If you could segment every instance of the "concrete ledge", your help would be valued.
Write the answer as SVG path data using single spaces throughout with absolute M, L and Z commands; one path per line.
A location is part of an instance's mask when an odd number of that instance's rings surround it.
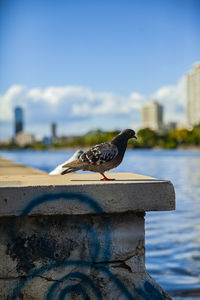
M 53 176 L 46 175 L 14 176 L 0 176 L 0 216 L 17 216 L 26 214 L 35 215 L 42 215 L 71 214 L 69 215 L 104 213 L 120 213 L 128 211 L 163 211 L 175 209 L 175 197 L 173 185 L 169 181 L 165 181 L 145 176 L 129 173 L 109 173 L 106 175 L 117 180 L 108 182 L 100 181 L 100 176 L 97 174 L 72 174 L 64 176 L 59 175 Z M 95 203 L 91 200 L 95 198 Z M 98 202 L 98 206 L 94 205 Z
M 41 170 L 34 168 L 33 168 L 19 164 L 3 158 L 0 158 L 0 176 L 7 175 L 30 175 L 30 174 L 34 175 L 38 175 L 47 174 L 47 173 Z
M 39 300 L 82 299 L 97 299 L 106 300 L 125 299 L 129 300 L 140 299 L 154 299 L 165 300 L 170 298 L 156 282 L 145 271 L 145 211 L 158 210 L 171 210 L 175 208 L 175 198 L 173 185 L 169 182 L 145 176 L 128 173 L 108 173 L 108 177 L 117 179 L 110 182 L 100 181 L 100 174 L 71 174 L 64 176 L 59 175 L 55 176 L 44 175 L 29 168 L 14 164 L 14 168 L 7 162 L 3 172 L 4 176 L 0 176 L 0 300 L 31 300 Z M 15 170 L 16 175 L 8 175 L 13 174 L 12 170 Z

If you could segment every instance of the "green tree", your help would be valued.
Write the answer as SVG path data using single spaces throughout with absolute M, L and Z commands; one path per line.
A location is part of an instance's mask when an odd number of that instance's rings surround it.
M 157 145 L 158 139 L 158 134 L 153 130 L 149 128 L 145 128 L 140 130 L 137 132 L 138 141 L 141 146 L 142 147 L 147 148 L 151 148 Z

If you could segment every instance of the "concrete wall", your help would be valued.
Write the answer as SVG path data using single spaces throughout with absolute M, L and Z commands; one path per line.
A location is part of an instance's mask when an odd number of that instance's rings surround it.
M 145 210 L 173 210 L 175 205 L 173 185 L 167 181 L 163 181 L 135 174 L 118 174 L 114 173 L 109 175 L 116 178 L 116 182 L 101 182 L 98 175 L 90 174 L 63 176 L 34 175 L 26 176 L 1 176 L 0 181 L 0 299 L 46 300 L 77 299 L 171 299 L 145 271 L 145 241 L 144 222 Z

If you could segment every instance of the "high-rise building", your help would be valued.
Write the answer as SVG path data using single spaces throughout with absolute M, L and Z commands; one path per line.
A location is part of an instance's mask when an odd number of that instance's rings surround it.
M 142 116 L 142 128 L 149 128 L 153 130 L 159 130 L 163 128 L 163 106 L 156 101 L 148 101 L 142 108 L 141 114 Z
M 20 107 L 16 107 L 14 111 L 15 119 L 15 137 L 19 132 L 23 131 L 23 124 L 24 126 L 23 117 L 23 109 Z
M 196 63 L 198 64 L 195 64 L 193 69 L 191 72 L 187 74 L 186 79 L 186 90 L 187 108 L 187 116 L 188 126 L 192 126 L 200 124 L 200 63 Z
M 53 139 L 55 139 L 57 136 L 56 131 L 57 127 L 56 123 L 52 123 L 51 126 L 51 134 Z

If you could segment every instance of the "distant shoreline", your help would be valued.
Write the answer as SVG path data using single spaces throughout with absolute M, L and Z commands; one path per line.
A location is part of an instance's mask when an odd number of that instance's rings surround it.
M 170 131 L 160 132 L 155 131 L 149 128 L 140 129 L 136 134 L 137 140 L 130 139 L 128 144 L 128 148 L 137 149 L 200 149 L 200 125 L 195 127 L 191 131 L 185 128 L 181 129 L 175 129 Z M 78 136 L 69 138 L 63 137 L 52 139 L 51 141 L 45 142 L 44 140 L 39 142 L 21 139 L 22 140 L 14 140 L 9 143 L 0 143 L 0 150 L 10 150 L 12 149 L 17 150 L 24 149 L 37 150 L 54 149 L 52 150 L 61 149 L 61 150 L 68 149 L 86 149 L 90 148 L 95 145 L 102 143 L 111 141 L 119 132 L 118 130 L 113 131 L 105 132 L 101 130 L 95 130 L 88 133 L 82 136 Z
M 59 151 L 68 150 L 75 151 L 79 149 L 85 150 L 85 151 L 92 147 L 90 146 L 86 146 L 82 147 L 59 147 L 61 148 L 55 147 L 48 147 L 43 149 L 31 148 L 0 148 L 0 151 L 36 151 L 34 152 L 41 151 Z M 156 146 L 151 148 L 149 147 L 137 147 L 135 148 L 131 147 L 127 147 L 127 149 L 132 150 L 152 150 L 159 151 L 164 150 L 162 151 L 177 150 L 191 150 L 198 151 L 200 150 L 200 146 L 181 146 L 174 148 L 168 148 L 170 149 L 165 148 L 157 147 Z

